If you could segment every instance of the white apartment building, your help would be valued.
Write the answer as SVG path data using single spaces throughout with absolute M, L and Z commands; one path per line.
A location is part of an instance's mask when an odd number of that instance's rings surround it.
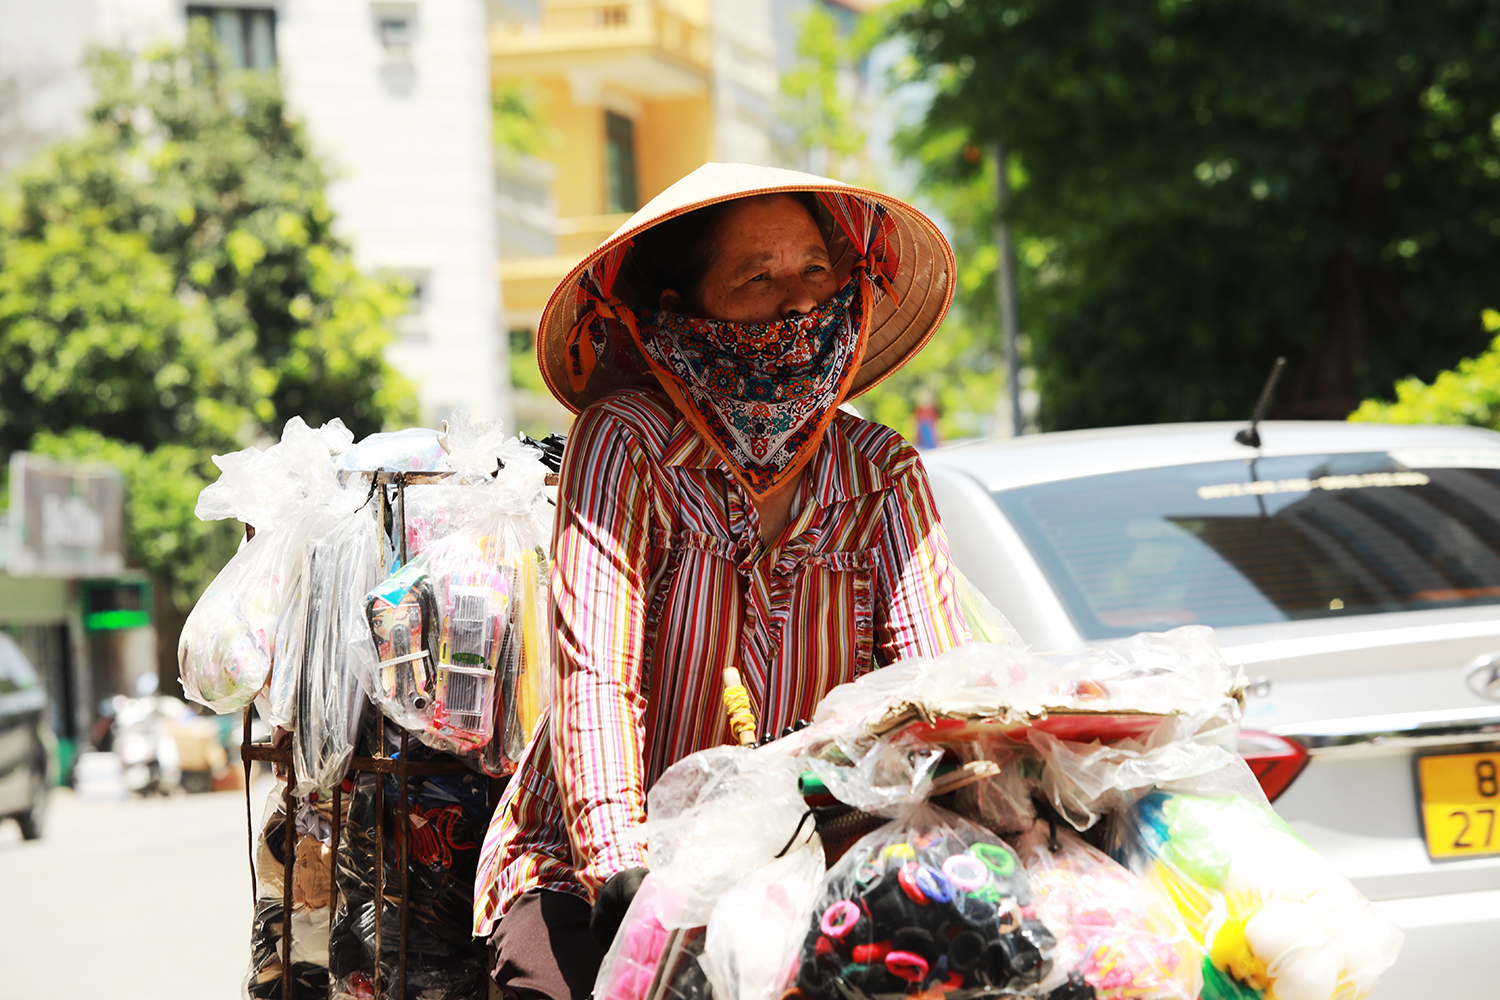
M 492 0 L 422 0 L 413 3 L 352 0 L 242 0 L 226 3 L 169 0 L 0 0 L 0 170 L 13 167 L 48 142 L 77 131 L 92 95 L 80 60 L 91 45 L 140 50 L 156 40 L 181 40 L 189 18 L 206 18 L 233 59 L 247 67 L 279 71 L 292 111 L 305 120 L 315 148 L 333 179 L 328 194 L 340 234 L 351 246 L 362 271 L 398 271 L 414 283 L 413 309 L 387 353 L 389 362 L 417 385 L 422 421 L 431 426 L 457 408 L 511 425 L 509 378 L 498 282 L 495 183 L 486 25 Z

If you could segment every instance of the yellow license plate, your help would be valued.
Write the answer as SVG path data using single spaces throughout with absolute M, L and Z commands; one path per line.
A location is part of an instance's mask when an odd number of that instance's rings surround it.
M 1417 766 L 1427 852 L 1434 859 L 1480 856 L 1500 854 L 1500 752 L 1419 757 Z

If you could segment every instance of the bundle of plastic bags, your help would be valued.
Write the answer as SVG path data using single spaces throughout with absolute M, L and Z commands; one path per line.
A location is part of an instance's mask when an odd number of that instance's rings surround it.
M 755 750 L 711 750 L 678 762 L 650 792 L 644 829 L 651 869 L 619 932 L 595 988 L 600 1000 L 697 1000 L 707 988 L 739 1000 L 861 1000 L 901 996 L 1067 1000 L 1363 1000 L 1400 948 L 1400 931 L 1275 816 L 1243 760 L 1233 753 L 1243 680 L 1225 665 L 1208 629 L 1142 635 L 1076 654 L 1036 656 L 1010 645 L 976 644 L 880 670 L 829 694 L 812 726 Z M 829 865 L 811 880 L 773 878 L 775 830 L 786 849 L 807 839 Z M 758 974 L 721 987 L 724 971 L 749 964 Z M 796 935 L 775 932 L 803 912 Z M 712 920 L 730 906 L 739 919 Z
M 242 546 L 210 584 L 189 615 L 180 637 L 178 653 L 182 684 L 188 698 L 223 714 L 248 705 L 261 691 L 270 675 L 280 620 L 302 574 L 303 548 L 311 532 L 320 526 L 320 509 L 340 492 L 332 457 L 352 442 L 352 436 L 338 419 L 315 431 L 295 416 L 286 426 L 281 442 L 263 451 L 254 448 L 213 458 L 221 470 L 220 478 L 201 492 L 195 514 L 203 520 L 234 518 L 254 527 L 256 535 Z
M 448 431 L 449 461 L 457 473 L 451 483 L 406 489 L 405 521 L 408 562 L 363 594 L 365 627 L 361 644 L 375 654 L 364 683 L 384 712 L 431 747 L 460 755 L 492 774 L 510 774 L 551 700 L 550 639 L 546 585 L 552 514 L 543 491 L 546 470 L 534 451 L 502 437 L 496 424 L 475 424 L 458 417 Z
M 1286 825 L 1269 807 L 1242 797 L 1213 797 L 1154 791 L 1122 816 L 1117 853 L 1175 904 L 1203 955 L 1204 997 L 1285 1000 L 1338 1000 L 1369 995 L 1379 975 L 1390 965 L 1401 942 L 1400 930 Z
M 553 521 L 540 451 L 504 435 L 498 422 L 476 422 L 459 412 L 441 435 L 418 428 L 372 436 L 357 444 L 337 419 L 315 431 L 294 417 L 277 445 L 214 457 L 223 474 L 199 496 L 199 517 L 241 519 L 256 530 L 204 593 L 186 622 L 178 652 L 187 696 L 220 713 L 235 711 L 264 694 L 262 716 L 292 734 L 297 793 L 303 795 L 341 780 L 369 700 L 431 747 L 463 755 L 473 768 L 509 774 L 552 699 L 546 553 Z M 447 481 L 400 490 L 375 486 L 369 473 L 386 468 L 451 472 Z M 376 515 L 382 504 L 395 509 L 387 528 Z

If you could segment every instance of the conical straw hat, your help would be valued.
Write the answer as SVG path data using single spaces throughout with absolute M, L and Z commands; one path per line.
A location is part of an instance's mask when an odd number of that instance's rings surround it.
M 707 163 L 668 187 L 638 211 L 606 241 L 573 269 L 552 293 L 542 315 L 536 348 L 541 373 L 554 396 L 575 413 L 617 388 L 638 384 L 654 384 L 654 377 L 642 371 L 623 369 L 600 361 L 582 391 L 573 391 L 566 373 L 564 343 L 571 328 L 588 306 L 579 302 L 579 280 L 611 251 L 660 222 L 710 205 L 739 198 L 772 193 L 835 192 L 850 194 L 884 206 L 896 223 L 889 245 L 897 254 L 898 272 L 893 283 L 895 295 L 882 298 L 874 307 L 865 357 L 848 393 L 857 396 L 893 373 L 915 354 L 934 333 L 948 309 L 954 292 L 955 258 L 948 242 L 928 216 L 902 201 L 880 192 L 797 171 L 735 163 Z M 846 275 L 854 260 L 846 241 L 829 244 L 836 274 Z

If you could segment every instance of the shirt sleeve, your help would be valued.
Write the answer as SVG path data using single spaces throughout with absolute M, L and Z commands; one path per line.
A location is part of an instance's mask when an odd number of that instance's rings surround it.
M 649 462 L 625 421 L 602 407 L 585 411 L 574 425 L 561 474 L 551 584 L 555 603 L 558 681 L 553 731 L 553 753 L 563 816 L 574 851 L 577 875 L 592 897 L 613 873 L 646 864 L 644 847 L 634 841 L 633 827 L 646 819 L 642 755 L 646 701 L 641 689 L 644 623 L 651 577 L 649 527 L 653 493 Z
M 960 605 L 947 541 L 924 468 L 914 449 L 904 443 L 900 446 L 894 485 L 886 494 L 877 573 L 877 583 L 880 605 L 877 659 L 883 666 L 911 656 L 933 656 L 971 639 Z

